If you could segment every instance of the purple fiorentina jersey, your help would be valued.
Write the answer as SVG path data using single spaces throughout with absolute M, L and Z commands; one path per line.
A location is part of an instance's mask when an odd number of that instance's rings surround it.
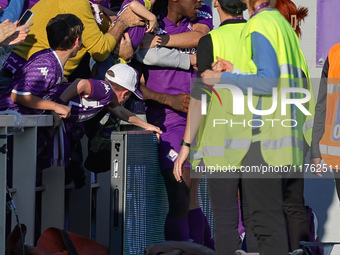
M 137 26 L 135 27 L 129 28 L 127 31 L 131 39 L 132 44 L 134 52 L 136 50 L 138 46 L 142 43 L 145 33 L 146 29 L 146 26 Z M 119 16 L 122 11 L 126 9 L 128 4 L 132 2 L 134 0 L 126 0 L 122 3 L 120 11 L 118 14 L 116 19 L 115 20 L 119 19 Z M 135 0 L 144 6 L 145 6 L 145 4 L 143 0 Z
M 51 100 L 58 89 L 63 76 L 63 68 L 57 55 L 52 49 L 45 49 L 32 55 L 25 65 L 15 74 L 12 81 L 3 92 L 0 96 L 0 109 L 4 110 L 8 109 L 17 110 L 21 113 L 26 114 L 40 114 L 44 112 L 44 110 L 32 109 L 17 104 L 12 101 L 10 97 L 12 92 L 21 95 L 29 95 L 31 94 L 44 99 Z
M 172 168 L 180 149 L 180 142 L 183 136 L 186 124 L 186 113 L 182 112 L 176 111 L 170 107 L 149 101 L 146 113 L 148 122 L 157 126 L 160 127 L 163 132 L 160 139 L 159 152 L 160 164 L 161 170 Z M 147 87 L 157 92 L 174 95 L 184 92 L 190 94 L 191 77 L 196 77 L 196 73 L 193 69 L 187 70 L 163 68 L 155 66 L 147 66 L 145 74 L 146 82 Z M 160 29 L 158 34 L 168 34 L 168 35 L 181 33 L 191 31 L 193 24 L 188 18 L 185 18 L 178 26 L 165 17 L 163 16 L 159 26 Z M 205 24 L 212 30 L 212 17 L 210 7 L 202 4 L 202 6 L 196 20 L 194 22 Z M 196 48 L 192 48 L 188 49 L 178 49 L 182 52 L 192 54 L 196 53 Z M 184 167 L 189 167 L 188 162 Z
M 151 89 L 157 92 L 175 95 L 184 92 L 190 94 L 190 79 L 196 75 L 196 72 L 191 68 L 190 70 L 174 69 L 165 68 L 154 66 L 147 66 L 145 75 L 146 77 L 146 85 Z M 163 17 L 159 25 L 160 30 L 159 30 L 158 34 L 166 34 L 170 35 L 175 34 L 191 31 L 193 24 L 189 18 L 185 18 L 178 26 L 171 21 L 165 17 Z M 209 28 L 212 28 L 212 16 L 210 6 L 203 4 L 202 5 L 200 12 L 197 16 L 198 18 L 193 22 L 196 22 L 208 25 Z M 184 53 L 189 53 L 194 54 L 198 50 L 195 48 L 188 49 L 177 49 Z M 160 107 L 160 105 L 156 105 L 156 109 Z
M 87 96 L 79 95 L 71 99 L 67 104 L 71 109 L 71 115 L 68 120 L 78 122 L 82 122 L 90 119 L 94 117 L 98 113 L 104 109 L 111 101 L 114 95 L 114 92 L 110 83 L 105 81 L 99 80 L 90 79 L 88 80 L 91 84 L 91 94 Z M 57 95 L 61 95 L 64 90 L 68 87 L 70 83 L 66 83 L 61 85 Z

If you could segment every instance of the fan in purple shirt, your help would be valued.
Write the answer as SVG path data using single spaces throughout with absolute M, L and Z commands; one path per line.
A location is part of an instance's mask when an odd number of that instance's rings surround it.
M 0 96 L 0 109 L 6 109 L 17 110 L 23 114 L 41 114 L 46 110 L 42 109 L 34 109 L 12 101 L 11 97 L 11 93 L 22 96 L 34 95 L 44 99 L 51 100 L 58 89 L 63 77 L 63 67 L 55 51 L 51 49 L 47 49 L 35 53 L 23 67 L 14 77 L 13 81 L 11 83 L 3 92 Z
M 64 105 L 55 103 L 51 100 L 58 89 L 63 77 L 63 67 L 68 59 L 75 56 L 80 48 L 82 41 L 83 24 L 79 18 L 72 14 L 59 14 L 48 22 L 46 28 L 48 40 L 51 48 L 40 51 L 32 55 L 20 71 L 15 74 L 13 80 L 7 87 L 0 97 L 0 109 L 4 110 L 8 109 L 17 110 L 24 114 L 40 114 L 47 110 L 55 111 L 53 112 L 63 118 L 69 117 L 70 112 L 70 108 Z

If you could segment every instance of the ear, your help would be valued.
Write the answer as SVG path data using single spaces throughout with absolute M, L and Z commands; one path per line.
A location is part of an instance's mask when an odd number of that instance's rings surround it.
M 217 8 L 218 7 L 221 5 L 219 4 L 218 0 L 214 0 L 213 3 L 213 7 Z
M 124 100 L 126 100 L 130 97 L 131 93 L 129 90 L 125 90 L 122 92 L 122 96 Z
M 74 43 L 74 46 L 78 46 L 81 47 L 82 42 L 81 37 L 77 37 Z

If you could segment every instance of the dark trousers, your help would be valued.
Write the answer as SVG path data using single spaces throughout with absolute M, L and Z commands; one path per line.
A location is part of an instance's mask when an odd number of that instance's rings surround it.
M 285 219 L 283 208 L 283 186 L 284 188 L 282 177 L 280 174 L 274 173 L 264 178 L 264 176 L 259 173 L 243 173 L 243 188 L 244 192 L 243 197 L 249 204 L 251 218 L 250 219 L 253 231 L 257 239 L 259 250 L 261 255 L 288 255 L 288 243 Z M 251 143 L 251 146 L 243 161 L 243 166 L 259 166 L 267 165 L 262 156 L 259 142 Z
M 288 176 L 288 178 L 284 179 L 284 211 L 286 220 L 289 239 L 291 250 L 299 249 L 299 241 L 309 241 L 309 224 L 307 212 L 305 205 L 304 196 L 304 182 L 303 173 L 294 173 Z
M 240 188 L 241 196 L 242 199 L 242 189 L 240 174 L 234 173 L 226 173 L 228 174 L 227 178 L 208 178 L 208 188 L 210 201 L 215 223 L 214 226 L 215 249 L 218 255 L 234 255 L 236 250 L 242 249 L 242 241 L 238 232 L 239 218 L 238 191 Z M 247 252 L 254 252 L 258 251 L 256 239 L 250 227 L 250 217 L 248 205 L 241 199 L 242 203 L 242 211 L 241 209 L 243 223 L 245 228 L 247 245 Z

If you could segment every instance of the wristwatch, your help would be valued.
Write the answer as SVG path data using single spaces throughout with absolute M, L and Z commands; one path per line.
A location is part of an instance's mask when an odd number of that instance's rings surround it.
M 180 145 L 183 146 L 183 145 L 189 147 L 190 149 L 191 144 L 186 142 L 182 139 Z

